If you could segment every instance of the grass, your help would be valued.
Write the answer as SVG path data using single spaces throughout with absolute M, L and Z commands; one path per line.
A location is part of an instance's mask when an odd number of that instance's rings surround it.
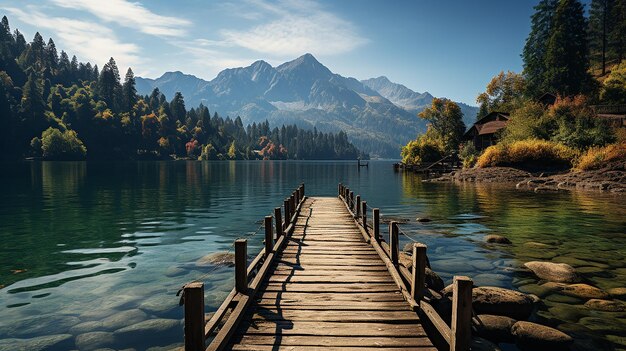
M 535 139 L 528 139 L 511 143 L 499 144 L 488 147 L 478 159 L 477 163 L 477 167 L 482 168 L 500 166 L 505 166 L 530 170 L 557 169 L 566 169 L 571 168 L 573 161 L 578 154 L 575 150 L 560 143 L 550 141 Z
M 578 160 L 576 167 L 576 169 L 582 171 L 598 169 L 610 162 L 626 160 L 626 142 L 619 142 L 621 143 L 611 144 L 604 147 L 594 147 L 587 150 Z

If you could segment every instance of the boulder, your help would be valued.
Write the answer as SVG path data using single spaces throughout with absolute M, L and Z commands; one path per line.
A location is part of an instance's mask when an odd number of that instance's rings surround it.
M 234 253 L 226 252 L 215 252 L 205 256 L 201 258 L 196 261 L 196 265 L 203 266 L 210 265 L 214 265 L 232 267 L 234 266 Z
M 549 351 L 568 350 L 573 341 L 572 337 L 556 329 L 530 322 L 523 321 L 519 321 L 512 326 L 511 331 L 515 339 L 516 344 L 523 350 L 528 350 L 539 351 L 544 350 Z
M 581 284 L 565 284 L 550 282 L 541 285 L 544 287 L 552 290 L 564 295 L 575 297 L 583 299 L 605 299 L 610 296 L 604 291 L 600 289 L 587 284 L 579 283 Z
M 168 333 L 179 330 L 181 326 L 180 320 L 170 319 L 151 319 L 123 328 L 119 329 L 114 332 L 115 336 L 120 340 L 127 339 L 133 337 L 138 339 L 147 338 L 154 338 L 161 334 Z
M 422 223 L 431 222 L 431 219 L 427 218 L 422 218 L 418 217 L 417 219 L 416 217 L 416 221 Z
M 500 244 L 504 244 L 508 245 L 512 244 L 510 240 L 509 239 L 505 237 L 500 235 L 490 234 L 491 235 L 486 235 L 484 238 L 485 242 L 490 243 Z
M 76 336 L 75 341 L 76 345 L 79 350 L 90 351 L 114 346 L 115 342 L 115 339 L 112 333 L 106 332 L 89 332 Z
M 488 314 L 506 316 L 519 320 L 527 319 L 531 314 L 538 299 L 533 296 L 516 291 L 497 287 L 484 286 L 486 287 L 475 287 L 472 292 L 473 306 L 476 313 L 481 314 Z
M 431 269 L 427 267 L 425 269 L 425 282 L 427 287 L 434 290 L 439 291 L 443 290 L 444 288 L 444 282 L 442 278 L 435 272 Z
M 597 299 L 592 299 L 583 304 L 588 308 L 594 310 L 609 312 L 622 312 L 626 311 L 626 304 L 618 301 L 607 300 Z
M 35 351 L 52 350 L 59 349 L 57 350 L 72 349 L 74 345 L 72 341 L 72 335 L 68 334 L 60 334 L 56 335 L 50 335 L 35 337 L 24 339 L 12 338 L 0 339 L 0 351 L 9 351 L 22 350 Z
M 621 287 L 619 288 L 612 288 L 607 290 L 607 293 L 613 297 L 619 299 L 626 300 L 626 288 Z
M 141 310 L 137 309 L 133 309 L 116 313 L 102 320 L 102 328 L 109 330 L 115 330 L 134 324 L 138 323 L 148 318 L 147 314 Z
M 479 336 L 495 342 L 508 342 L 513 341 L 513 337 L 511 333 L 511 328 L 517 321 L 513 319 L 505 316 L 482 314 L 478 315 L 473 326 L 475 334 Z
M 540 261 L 531 261 L 523 265 L 529 269 L 538 277 L 542 279 L 554 282 L 570 283 L 580 282 L 580 276 L 576 272 L 574 268 L 567 264 L 563 263 L 556 263 Z

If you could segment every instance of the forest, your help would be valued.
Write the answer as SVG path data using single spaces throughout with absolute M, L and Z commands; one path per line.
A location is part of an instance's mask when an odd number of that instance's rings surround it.
M 588 12 L 579 0 L 542 0 L 534 8 L 535 12 L 530 19 L 531 29 L 522 52 L 523 72 L 501 72 L 493 77 L 476 101 L 480 107 L 476 120 L 492 112 L 504 113 L 509 117 L 505 127 L 498 131 L 496 144 L 483 151 L 475 149 L 474 144 L 463 140 L 464 128 L 459 127 L 460 117 L 456 108 L 443 108 L 435 103 L 419 115 L 430 123 L 427 133 L 408 143 L 402 150 L 403 162 L 410 163 L 435 161 L 457 150 L 466 167 L 511 166 L 546 164 L 560 164 L 567 168 L 585 169 L 598 166 L 613 160 L 626 159 L 626 130 L 619 119 L 610 120 L 597 113 L 597 106 L 623 108 L 626 103 L 626 0 L 592 0 Z M 555 102 L 546 104 L 539 99 L 545 92 L 555 97 Z
M 0 23 L 0 135 L 0 160 L 18 160 L 31 157 L 47 160 L 148 160 L 185 159 L 215 160 L 266 159 L 346 159 L 367 158 L 349 142 L 346 133 L 323 133 L 316 130 L 303 130 L 294 125 L 285 125 L 271 129 L 268 122 L 244 126 L 240 118 L 223 117 L 202 105 L 188 109 L 181 93 L 177 93 L 170 102 L 157 88 L 148 96 L 137 95 L 133 71 L 129 68 L 123 80 L 113 57 L 99 70 L 98 66 L 78 61 L 76 56 L 70 58 L 64 50 L 59 54 L 52 38 L 46 43 L 40 34 L 36 33 L 32 42 L 28 43 L 18 29 L 12 33 L 6 15 Z

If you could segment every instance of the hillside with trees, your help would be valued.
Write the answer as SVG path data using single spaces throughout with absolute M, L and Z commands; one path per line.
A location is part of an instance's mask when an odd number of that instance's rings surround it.
M 367 158 L 348 141 L 346 133 L 323 133 L 316 130 L 303 130 L 294 125 L 285 125 L 271 129 L 267 121 L 244 126 L 240 118 L 223 117 L 204 106 L 188 108 L 181 93 L 177 92 L 169 102 L 157 88 L 145 96 L 138 95 L 133 71 L 129 68 L 123 79 L 113 57 L 99 70 L 98 66 L 80 62 L 63 51 L 59 53 L 52 38 L 46 43 L 39 33 L 35 34 L 33 41 L 28 43 L 18 29 L 11 33 L 8 19 L 3 16 L 0 28 L 0 159 L 16 160 L 31 156 L 51 160 L 67 160 L 172 159 L 181 158 L 211 160 L 224 159 L 352 159 Z

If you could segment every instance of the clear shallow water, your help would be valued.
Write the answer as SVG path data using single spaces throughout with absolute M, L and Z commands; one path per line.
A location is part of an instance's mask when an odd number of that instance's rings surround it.
M 196 265 L 196 261 L 209 253 L 229 250 L 235 238 L 255 232 L 263 215 L 269 214 L 300 182 L 305 182 L 308 195 L 334 196 L 340 180 L 368 201 L 368 207 L 380 207 L 383 215 L 401 216 L 411 221 L 400 227 L 414 239 L 426 243 L 433 268 L 449 283 L 454 274 L 470 275 L 478 285 L 494 285 L 541 294 L 545 302 L 532 318 L 557 327 L 582 339 L 594 339 L 593 349 L 613 349 L 613 342 L 626 344 L 626 312 L 594 312 L 581 305 L 584 301 L 543 292 L 535 279 L 514 269 L 527 261 L 541 259 L 568 262 L 577 268 L 591 284 L 604 289 L 626 286 L 626 204 L 618 197 L 581 193 L 538 194 L 487 186 L 422 183 L 417 176 L 393 172 L 390 162 L 373 162 L 359 173 L 354 162 L 243 161 L 239 162 L 43 163 L 2 164 L 0 175 L 0 298 L 0 340 L 12 338 L 27 339 L 58 334 L 55 349 L 87 349 L 96 346 L 143 349 L 182 343 L 182 308 L 178 307 L 177 290 L 186 282 L 200 278 L 205 282 L 207 311 L 215 310 L 232 287 L 233 268 Z M 482 244 L 484 235 L 493 233 L 505 235 L 514 243 L 509 247 Z M 249 238 L 249 253 L 254 254 L 260 250 L 262 237 L 258 235 Z M 427 216 L 433 221 L 422 225 L 414 219 Z

